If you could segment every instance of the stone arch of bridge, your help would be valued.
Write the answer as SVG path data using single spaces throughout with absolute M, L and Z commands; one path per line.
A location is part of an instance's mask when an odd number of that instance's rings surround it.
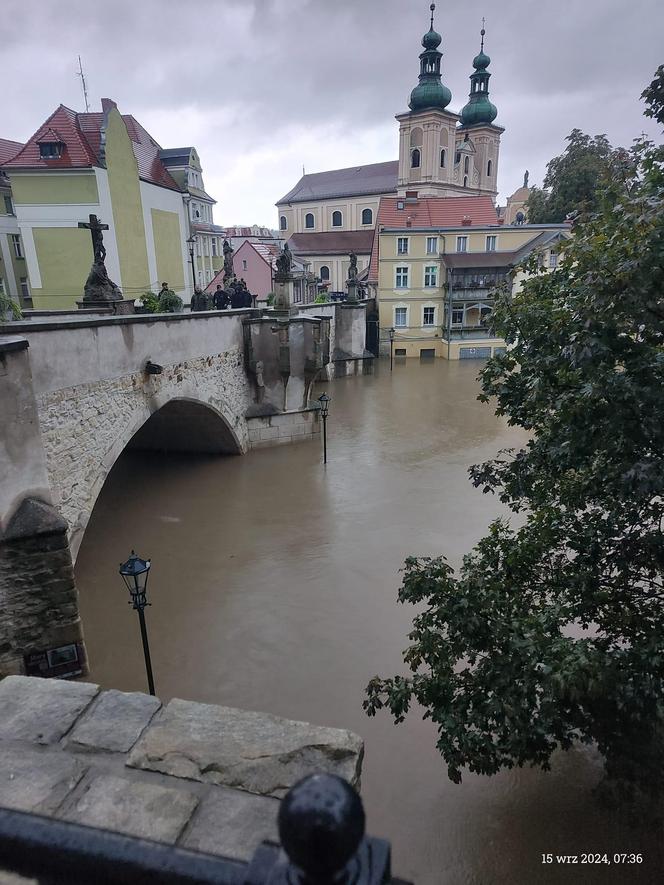
M 75 525 L 70 526 L 70 551 L 75 560 L 95 505 L 110 472 L 120 455 L 129 448 L 165 452 L 192 452 L 231 455 L 243 454 L 246 450 L 246 427 L 242 433 L 242 422 L 220 398 L 213 396 L 207 397 L 194 390 L 180 390 L 174 395 L 162 392 L 146 399 L 133 413 L 104 455 L 88 491 L 83 509 L 79 512 Z

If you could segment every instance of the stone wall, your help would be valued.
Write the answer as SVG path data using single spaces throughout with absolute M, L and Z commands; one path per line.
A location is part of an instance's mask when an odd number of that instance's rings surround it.
M 250 449 L 262 448 L 285 443 L 309 441 L 319 438 L 321 432 L 318 407 L 313 407 L 305 410 L 248 418 L 247 423 Z
M 322 771 L 340 775 L 358 788 L 364 747 L 361 738 L 348 731 L 288 720 L 270 715 L 173 699 L 163 707 L 157 698 L 137 693 L 100 692 L 98 685 L 12 676 L 0 682 L 0 806 L 39 814 L 247 861 L 263 839 L 277 840 L 276 818 L 280 800 L 293 784 L 308 774 Z

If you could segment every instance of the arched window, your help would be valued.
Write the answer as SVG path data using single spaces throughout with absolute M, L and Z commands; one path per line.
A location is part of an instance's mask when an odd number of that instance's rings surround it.
M 442 148 L 440 152 L 440 165 L 443 169 L 446 165 L 446 149 Z
M 410 136 L 410 147 L 418 147 L 422 145 L 423 141 L 423 131 L 420 127 L 416 127 L 412 129 Z
M 330 277 L 330 271 L 328 266 L 323 265 L 320 269 L 319 273 L 321 281 L 326 282 L 324 281 L 329 281 Z
M 313 213 L 307 213 L 305 216 L 305 228 L 311 229 L 314 228 L 314 217 Z
M 489 159 L 487 165 L 487 176 L 491 177 L 492 171 L 492 161 L 493 160 Z
M 420 167 L 420 153 L 419 149 L 414 149 L 411 154 L 411 167 L 416 168 Z
M 362 225 L 371 225 L 373 222 L 373 214 L 371 208 L 365 208 L 362 212 Z
M 342 215 L 341 211 L 335 210 L 332 214 L 332 226 L 342 226 Z
M 468 175 L 469 169 L 469 158 L 467 155 L 464 160 L 464 173 Z
M 280 230 L 287 230 L 287 219 L 285 215 L 281 215 L 283 216 L 280 216 Z
M 459 164 L 461 159 L 461 153 L 458 151 L 457 150 L 455 157 L 455 164 Z
M 464 176 L 463 182 L 463 186 L 465 189 L 468 185 L 468 177 L 466 176 Z

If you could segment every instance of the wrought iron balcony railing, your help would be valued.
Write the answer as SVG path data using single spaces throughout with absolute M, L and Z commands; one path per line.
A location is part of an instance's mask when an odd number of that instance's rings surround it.
M 332 775 L 320 774 L 307 777 L 294 786 L 282 801 L 278 812 L 278 823 L 281 846 L 266 842 L 260 845 L 249 863 L 18 811 L 0 808 L 0 870 L 19 874 L 47 885 L 145 885 L 152 883 L 163 885 L 324 885 L 337 882 L 346 885 L 411 885 L 391 876 L 389 842 L 365 835 L 365 817 L 360 797 L 344 780 Z

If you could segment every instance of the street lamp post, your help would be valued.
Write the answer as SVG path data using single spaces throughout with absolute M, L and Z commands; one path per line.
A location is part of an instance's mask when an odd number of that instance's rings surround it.
M 320 411 L 323 422 L 323 435 L 324 457 L 324 464 L 327 464 L 327 453 L 326 430 L 326 423 L 328 415 L 329 405 L 331 398 L 324 392 L 318 399 L 320 406 Z
M 154 684 L 144 610 L 147 605 L 146 590 L 147 582 L 152 561 L 140 559 L 133 550 L 128 560 L 120 565 L 119 571 L 131 596 L 130 603 L 138 613 L 144 654 L 148 685 L 150 695 L 155 695 Z
M 393 369 L 393 350 L 395 330 L 393 326 L 389 329 L 390 343 L 390 371 L 394 370 Z
M 192 275 L 192 285 L 193 283 L 192 298 L 196 288 L 196 279 L 195 275 L 194 254 L 194 247 L 197 241 L 197 237 L 193 235 L 185 241 L 188 243 Z

